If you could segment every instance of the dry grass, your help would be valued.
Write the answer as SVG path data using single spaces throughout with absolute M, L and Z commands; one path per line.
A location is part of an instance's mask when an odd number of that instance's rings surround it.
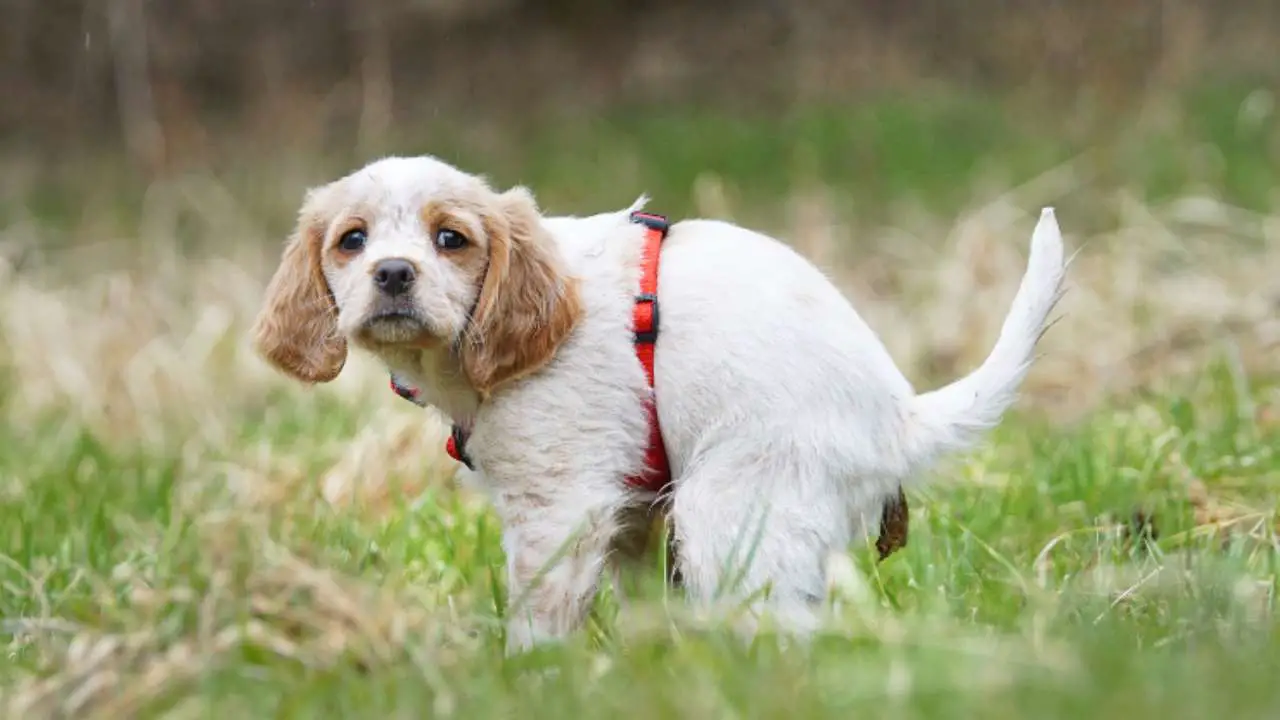
M 223 203 L 194 204 L 178 193 L 158 193 L 137 237 L 123 241 L 127 257 L 90 246 L 61 252 L 36 270 L 17 270 L 3 258 L 22 246 L 56 245 L 59 230 L 19 225 L 0 237 L 0 336 L 12 394 L 3 409 L 14 426 L 52 413 L 108 437 L 163 447 L 193 442 L 210 451 L 225 448 L 229 430 L 268 393 L 281 393 L 298 403 L 319 395 L 346 406 L 379 410 L 371 439 L 348 448 L 367 463 L 417 441 L 402 423 L 421 414 L 386 398 L 382 371 L 366 358 L 354 357 L 351 368 L 333 385 L 305 391 L 274 375 L 249 349 L 245 333 L 282 240 L 242 221 L 229 228 Z M 1148 385 L 1159 378 L 1198 370 L 1210 354 L 1231 348 L 1246 368 L 1263 368 L 1280 339 L 1280 217 L 1245 211 L 1209 197 L 1187 197 L 1152 207 L 1120 192 L 1093 211 L 1118 217 L 1117 228 L 1087 236 L 1074 230 L 1092 218 L 1061 217 L 1069 245 L 1076 251 L 1061 319 L 1045 339 L 1043 357 L 1028 380 L 1026 407 L 1077 415 L 1109 397 Z M 831 194 L 820 190 L 794 194 L 789 219 L 771 227 L 830 272 L 883 338 L 908 376 L 922 381 L 947 379 L 976 364 L 990 348 L 1023 268 L 1030 229 L 1040 206 L 1058 204 L 1080 190 L 1083 179 L 1073 165 L 1066 165 L 951 219 L 916 213 L 900 217 L 881 231 L 855 238 Z M 177 224 L 183 210 L 206 214 L 204 234 L 189 244 L 219 251 L 185 258 L 171 239 L 190 233 Z M 697 197 L 703 215 L 732 215 L 734 209 L 710 191 Z M 857 258 L 842 250 L 856 240 L 863 249 Z M 217 193 L 232 198 L 232 188 L 218 187 Z

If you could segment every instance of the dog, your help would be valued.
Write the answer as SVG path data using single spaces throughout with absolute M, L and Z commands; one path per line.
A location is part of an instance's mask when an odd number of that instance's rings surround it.
M 337 378 L 351 346 L 372 354 L 466 433 L 466 455 L 502 523 L 508 587 L 507 652 L 514 653 L 565 637 L 581 624 L 617 551 L 652 506 L 663 505 L 672 527 L 676 568 L 692 605 L 706 609 L 725 599 L 747 605 L 754 628 L 766 613 L 792 633 L 816 630 L 826 592 L 825 558 L 875 534 L 881 516 L 941 455 L 971 448 L 1010 408 L 1061 292 L 1066 268 L 1062 240 L 1052 208 L 1043 209 L 1032 237 L 1027 268 L 992 352 L 975 371 L 940 389 L 917 394 L 876 335 L 823 273 L 784 242 L 728 222 L 695 218 L 668 224 L 637 222 L 645 197 L 626 209 L 583 216 L 544 216 L 528 188 L 493 189 L 488 181 L 431 156 L 383 158 L 306 193 L 296 225 L 268 287 L 253 333 L 258 353 L 282 372 L 308 384 Z M 637 296 L 647 271 L 655 282 L 656 329 L 648 361 L 637 353 Z M 664 465 L 661 485 L 634 481 L 651 473 L 655 436 Z

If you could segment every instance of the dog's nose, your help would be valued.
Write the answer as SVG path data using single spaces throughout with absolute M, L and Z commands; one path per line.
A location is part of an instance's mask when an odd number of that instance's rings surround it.
M 393 297 L 402 294 L 411 288 L 416 277 L 413 266 L 407 261 L 400 259 L 387 259 L 379 262 L 375 265 L 373 277 L 375 284 L 381 292 Z

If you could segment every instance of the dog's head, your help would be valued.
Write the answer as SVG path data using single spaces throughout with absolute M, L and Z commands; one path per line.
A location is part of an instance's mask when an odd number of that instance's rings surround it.
M 554 241 L 543 228 L 534 198 L 521 186 L 499 194 L 483 180 L 430 157 L 383 159 L 307 194 L 297 224 L 269 286 L 254 332 L 257 349 L 268 361 L 291 376 L 308 383 L 331 381 L 340 373 L 351 345 L 385 356 L 410 350 L 441 351 L 455 354 L 469 382 L 481 395 L 546 365 L 575 326 L 582 312 L 577 280 L 567 275 Z

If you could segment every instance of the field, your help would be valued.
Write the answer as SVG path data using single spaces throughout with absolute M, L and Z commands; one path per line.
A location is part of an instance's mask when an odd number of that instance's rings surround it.
M 624 607 L 606 592 L 586 629 L 566 644 L 511 661 L 502 657 L 503 562 L 495 519 L 482 501 L 457 487 L 436 419 L 393 396 L 373 362 L 356 357 L 336 384 L 305 390 L 274 374 L 251 353 L 244 336 L 304 186 L 324 179 L 345 160 L 223 158 L 220 166 L 146 188 L 104 157 L 52 172 L 13 160 L 0 193 L 0 634 L 7 647 L 0 669 L 4 717 L 704 717 L 1263 718 L 1280 714 L 1280 623 L 1275 616 L 1280 475 L 1280 215 L 1276 215 L 1280 150 L 1273 96 L 1244 83 L 1191 93 L 1142 125 L 1075 147 L 976 100 L 897 100 L 801 113 L 782 124 L 696 113 L 612 118 L 536 132 L 506 146 L 458 135 L 405 139 L 401 152 L 437 151 L 503 183 L 528 182 L 552 213 L 622 207 L 647 190 L 659 212 L 724 216 L 780 234 L 823 265 L 858 306 L 920 388 L 968 370 L 990 347 L 1018 279 L 1037 210 L 1055 204 L 1074 259 L 1066 298 L 1017 409 L 976 453 L 951 459 L 913 494 L 909 547 L 878 565 L 865 547 L 834 560 L 828 630 L 809 647 L 782 646 L 767 636 L 750 645 L 688 614 L 662 587 L 657 559 Z

